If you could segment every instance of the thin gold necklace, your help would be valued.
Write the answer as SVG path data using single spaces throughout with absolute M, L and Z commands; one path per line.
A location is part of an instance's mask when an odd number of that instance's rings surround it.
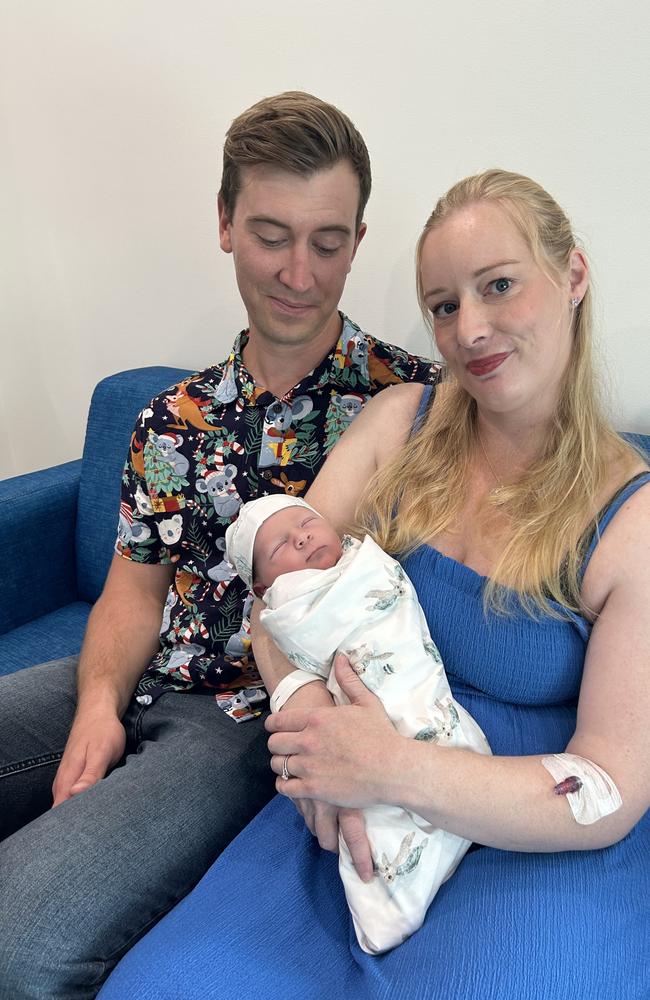
M 477 428 L 477 435 L 482 452 L 489 469 L 496 484 L 489 492 L 489 496 L 497 503 L 501 503 L 505 502 L 505 494 L 507 489 L 496 473 L 485 448 L 480 431 Z

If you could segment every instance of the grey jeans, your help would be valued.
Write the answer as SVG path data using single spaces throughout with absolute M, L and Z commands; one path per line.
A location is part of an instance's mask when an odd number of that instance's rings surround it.
M 94 997 L 115 963 L 156 921 L 190 891 L 224 847 L 273 795 L 274 787 L 262 718 L 238 725 L 218 708 L 210 695 L 167 693 L 145 710 L 133 700 L 123 719 L 127 734 L 126 757 L 103 781 L 51 810 L 51 786 L 61 758 L 74 713 L 76 657 L 22 670 L 0 680 L 0 836 L 5 838 L 0 844 L 0 1000 L 76 1000 Z

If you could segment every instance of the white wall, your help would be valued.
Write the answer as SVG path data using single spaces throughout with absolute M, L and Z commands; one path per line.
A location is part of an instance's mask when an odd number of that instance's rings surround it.
M 650 11 L 635 0 L 503 0 L 497 5 L 479 0 L 410 0 L 385 5 L 378 0 L 248 0 L 237 4 L 206 0 L 0 0 L 0 237 L 1 243 L 0 385 L 0 478 L 78 457 L 91 389 L 101 377 L 124 368 L 156 363 L 199 367 L 218 360 L 245 322 L 227 257 L 218 248 L 214 210 L 222 136 L 233 117 L 260 97 L 290 88 L 307 89 L 342 106 L 359 126 L 371 150 L 375 184 L 366 218 L 370 228 L 351 275 L 342 306 L 371 332 L 424 352 L 428 348 L 413 293 L 412 257 L 415 238 L 436 196 L 461 175 L 495 164 L 530 174 L 543 183 L 568 210 L 592 254 L 601 306 L 602 347 L 615 376 L 614 415 L 618 426 L 650 432 L 648 311 L 646 298 L 650 269 L 647 237 L 650 169 L 648 44 Z

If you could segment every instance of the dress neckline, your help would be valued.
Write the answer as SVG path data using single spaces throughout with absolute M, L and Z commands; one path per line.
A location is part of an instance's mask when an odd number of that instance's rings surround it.
M 427 543 L 422 543 L 403 559 L 405 565 L 409 559 L 428 551 L 446 574 L 445 584 L 463 592 L 475 600 L 482 601 L 484 585 L 488 578 L 465 564 L 443 553 L 438 549 Z M 576 628 L 584 641 L 588 641 L 592 625 L 585 617 L 569 609 L 549 597 L 548 602 L 550 607 L 559 613 L 559 619 L 550 618 L 550 623 L 555 627 L 569 624 Z M 518 607 L 520 601 L 514 591 L 508 588 L 508 593 Z M 431 585 L 434 586 L 438 581 L 431 577 Z M 406 564 L 404 568 L 409 572 L 409 568 Z M 495 612 L 487 611 L 490 616 Z M 548 618 L 542 615 L 548 623 Z
M 481 574 L 466 564 L 456 559 L 441 552 L 442 551 L 427 542 L 421 544 L 418 548 L 423 547 L 428 549 L 435 553 L 439 558 L 448 562 L 456 567 L 459 567 L 471 575 L 478 580 L 482 581 L 486 581 L 489 579 L 487 575 Z

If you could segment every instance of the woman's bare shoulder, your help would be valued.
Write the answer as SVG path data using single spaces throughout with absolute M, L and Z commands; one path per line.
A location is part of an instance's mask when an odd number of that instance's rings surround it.
M 402 446 L 408 438 L 424 390 L 422 384 L 400 384 L 383 390 L 369 401 L 355 418 L 332 450 L 319 474 L 307 494 L 306 499 L 337 526 L 350 522 L 361 493 L 372 476 L 383 463 Z
M 336 448 L 364 440 L 369 444 L 382 442 L 382 452 L 387 448 L 399 447 L 408 437 L 419 407 L 424 388 L 423 384 L 405 383 L 388 387 L 369 400 L 342 437 Z
M 583 595 L 589 607 L 599 612 L 614 586 L 629 588 L 641 586 L 640 576 L 647 578 L 650 565 L 650 481 L 642 484 L 624 500 L 601 535 L 586 570 L 583 586 Z M 640 459 L 638 465 L 630 469 L 622 482 L 620 477 L 610 484 L 608 499 L 612 499 L 627 481 L 637 475 L 648 472 L 648 466 Z
M 414 418 L 419 406 L 425 386 L 419 383 L 401 383 L 387 387 L 371 399 L 366 406 L 366 410 L 373 414 L 380 414 L 384 417 L 390 413 L 394 416 L 402 416 L 406 418 Z

